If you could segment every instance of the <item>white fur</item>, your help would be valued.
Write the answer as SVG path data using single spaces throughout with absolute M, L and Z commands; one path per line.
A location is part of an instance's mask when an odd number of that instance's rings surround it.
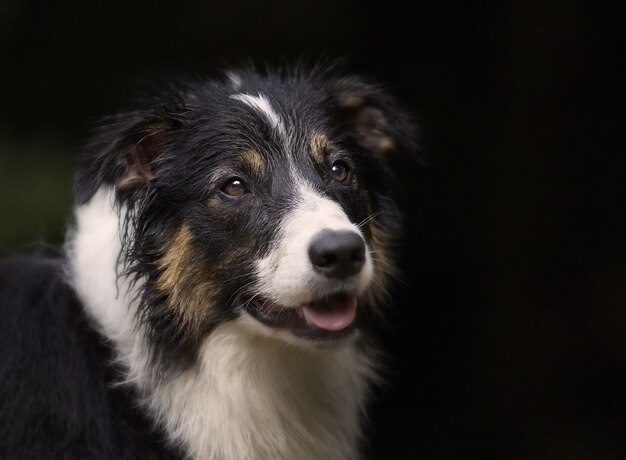
M 112 191 L 100 189 L 87 205 L 79 207 L 75 213 L 76 227 L 70 236 L 66 249 L 70 262 L 70 279 L 79 295 L 84 302 L 87 310 L 96 320 L 106 336 L 117 342 L 127 341 L 130 337 L 132 324 L 129 324 L 125 294 L 128 288 L 121 286 L 123 291 L 119 291 L 115 269 L 121 248 L 121 242 L 119 236 L 119 220 L 114 208 L 114 197 Z M 124 351 L 127 352 L 132 343 L 124 343 Z
M 101 330 L 112 342 L 127 371 L 127 383 L 135 385 L 144 397 L 143 403 L 155 419 L 163 425 L 173 442 L 181 444 L 192 459 L 352 459 L 358 457 L 356 448 L 359 432 L 359 421 L 368 383 L 374 376 L 372 364 L 351 342 L 332 348 L 308 348 L 293 346 L 282 341 L 256 334 L 245 324 L 254 320 L 247 316 L 219 325 L 202 344 L 197 365 L 157 383 L 153 380 L 143 326 L 136 323 L 134 315 L 136 306 L 129 300 L 134 297 L 125 280 L 116 278 L 115 271 L 120 245 L 118 213 L 114 210 L 112 190 L 100 190 L 90 201 L 76 210 L 76 227 L 68 243 L 70 272 L 74 285 L 88 312 Z M 350 226 L 335 207 L 323 201 L 303 199 L 301 212 L 291 225 L 312 225 L 318 227 L 312 214 L 305 218 L 304 214 L 322 210 L 331 228 Z
M 156 389 L 152 405 L 173 437 L 180 440 L 187 446 L 194 459 L 341 459 L 355 458 L 359 429 L 359 418 L 366 389 L 366 378 L 371 372 L 370 363 L 352 347 L 348 346 L 335 349 L 303 350 L 272 339 L 255 335 L 242 325 L 243 319 L 222 324 L 204 344 L 199 365 Z
M 345 213 L 337 203 L 314 192 L 307 184 L 300 180 L 299 193 L 297 205 L 286 217 L 279 227 L 281 231 L 275 249 L 268 255 L 257 263 L 257 276 L 260 282 L 260 289 L 263 295 L 282 305 L 289 306 L 297 306 L 325 295 L 335 293 L 339 290 L 353 293 L 358 296 L 363 293 L 372 279 L 373 267 L 370 254 L 366 250 L 366 262 L 361 272 L 338 285 L 338 280 L 329 280 L 315 271 L 309 259 L 308 251 L 312 238 L 321 230 L 343 230 L 352 231 L 362 236 L 358 227 L 350 221 Z
M 240 101 L 259 112 L 267 119 L 270 124 L 270 126 L 278 131 L 283 139 L 286 137 L 286 129 L 280 116 L 276 113 L 267 99 L 264 95 L 260 94 L 258 96 L 254 96 L 247 94 L 236 94 L 229 97 Z

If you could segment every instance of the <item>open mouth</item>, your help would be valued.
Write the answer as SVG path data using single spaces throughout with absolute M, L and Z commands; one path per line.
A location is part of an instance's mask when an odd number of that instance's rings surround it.
M 255 300 L 248 305 L 247 310 L 255 319 L 268 326 L 279 329 L 287 329 L 297 336 L 315 339 L 335 339 L 347 336 L 354 330 L 356 315 L 356 297 L 346 294 L 337 294 L 295 307 L 287 307 L 262 298 Z

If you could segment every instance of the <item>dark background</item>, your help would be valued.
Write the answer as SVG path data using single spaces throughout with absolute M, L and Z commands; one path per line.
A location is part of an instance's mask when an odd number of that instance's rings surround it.
M 482 2 L 415 2 L 410 8 L 390 7 L 386 2 L 259 0 L 226 2 L 45 2 L 2 0 L 0 10 L 0 255 L 30 250 L 32 241 L 42 240 L 58 246 L 70 214 L 72 158 L 88 128 L 98 117 L 125 109 L 146 84 L 184 73 L 209 74 L 246 58 L 271 62 L 303 56 L 348 57 L 349 68 L 384 81 L 421 123 L 421 143 L 430 167 L 404 172 L 403 183 L 408 228 L 403 280 L 396 290 L 396 307 L 391 314 L 393 329 L 385 343 L 392 363 L 388 386 L 377 391 L 368 435 L 375 458 L 475 459 L 626 459 L 626 230 L 624 226 L 625 112 L 620 93 L 624 88 L 624 8 L 574 0 Z

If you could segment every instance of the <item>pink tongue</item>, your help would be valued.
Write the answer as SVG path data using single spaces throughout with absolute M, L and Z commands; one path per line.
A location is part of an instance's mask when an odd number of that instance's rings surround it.
M 308 304 L 303 307 L 304 313 L 309 322 L 318 327 L 327 330 L 336 331 L 344 329 L 353 323 L 356 315 L 356 306 L 357 302 L 355 297 L 348 296 L 343 298 L 343 296 L 330 299 L 321 305 L 317 304 Z

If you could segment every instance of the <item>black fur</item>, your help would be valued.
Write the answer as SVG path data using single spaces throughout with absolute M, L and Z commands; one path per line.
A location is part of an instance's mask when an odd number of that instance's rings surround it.
M 112 355 L 105 340 L 92 328 L 77 297 L 65 281 L 62 259 L 45 256 L 23 256 L 4 261 L 0 266 L 0 409 L 0 459 L 99 459 L 178 458 L 165 443 L 161 434 L 152 429 L 152 424 L 138 408 L 132 390 L 126 386 L 111 386 L 118 378 L 116 369 L 111 364 Z
M 359 222 L 375 212 L 383 231 L 392 238 L 397 234 L 398 222 L 389 194 L 395 185 L 384 155 L 414 150 L 412 125 L 390 97 L 378 88 L 353 77 L 345 77 L 322 70 L 291 69 L 261 76 L 250 68 L 238 71 L 243 83 L 237 90 L 229 89 L 229 82 L 184 82 L 151 103 L 146 109 L 115 117 L 105 122 L 86 147 L 75 185 L 77 204 L 85 203 L 102 184 L 116 184 L 139 162 L 147 162 L 141 169 L 150 169 L 151 178 L 148 185 L 118 188 L 120 202 L 126 203 L 134 217 L 133 238 L 125 241 L 124 261 L 127 274 L 148 279 L 142 293 L 142 319 L 149 324 L 153 342 L 157 344 L 155 356 L 171 363 L 186 363 L 193 359 L 197 344 L 219 321 L 234 317 L 244 291 L 236 299 L 231 296 L 241 286 L 252 281 L 251 277 L 232 278 L 240 273 L 241 265 L 213 272 L 221 292 L 216 303 L 226 308 L 202 326 L 199 334 L 191 335 L 177 325 L 165 303 L 166 297 L 154 287 L 160 272 L 155 268 L 167 243 L 185 221 L 192 226 L 198 257 L 205 260 L 223 260 L 237 250 L 246 261 L 263 255 L 273 237 L 275 225 L 289 207 L 293 187 L 286 172 L 287 161 L 277 138 L 261 117 L 230 97 L 234 93 L 265 94 L 282 116 L 294 124 L 297 130 L 292 151 L 305 178 L 341 203 L 353 222 Z M 236 151 L 254 147 L 267 157 L 272 169 L 270 177 L 262 178 L 254 192 L 261 199 L 251 202 L 234 203 L 220 199 L 218 191 L 226 177 L 211 178 L 209 172 L 224 166 L 233 167 Z M 315 132 L 324 133 L 343 150 L 352 154 L 346 159 L 355 170 L 359 185 L 349 190 L 324 183 L 325 172 L 315 168 L 308 159 L 308 138 Z M 398 144 L 394 152 L 381 153 L 371 150 L 354 125 L 362 108 L 373 111 L 379 120 L 366 120 L 368 131 L 379 130 Z M 342 108 L 341 97 L 361 98 L 360 106 Z M 141 147 L 140 158 L 135 158 Z
M 119 204 L 125 206 L 129 228 L 122 229 L 124 237 L 120 273 L 145 281 L 139 294 L 141 322 L 147 323 L 155 359 L 155 372 L 170 371 L 192 364 L 200 341 L 219 323 L 238 316 L 242 300 L 251 293 L 239 288 L 255 280 L 236 263 L 208 266 L 205 261 L 252 260 L 264 256 L 273 238 L 275 226 L 290 205 L 293 186 L 286 171 L 286 154 L 293 155 L 301 174 L 322 193 L 339 202 L 352 222 L 361 222 L 373 213 L 389 244 L 397 233 L 398 219 L 390 194 L 395 186 L 386 156 L 415 151 L 414 133 L 411 122 L 379 87 L 355 78 L 323 70 L 292 69 L 260 74 L 249 68 L 238 71 L 243 85 L 234 92 L 227 80 L 185 82 L 146 104 L 145 108 L 105 120 L 85 147 L 75 181 L 76 205 L 86 204 L 102 185 L 115 187 Z M 77 297 L 64 278 L 63 260 L 47 257 L 23 257 L 4 262 L 0 271 L 0 458 L 175 458 L 178 453 L 166 447 L 161 434 L 153 427 L 127 386 L 111 386 L 118 378 L 106 340 L 93 330 Z M 168 294 L 157 287 L 166 248 L 184 224 L 194 236 L 191 245 L 197 270 L 209 275 L 215 287 L 215 305 L 222 307 L 191 329 L 182 328 L 167 306 Z M 232 93 L 264 94 L 294 130 L 291 153 L 284 152 L 275 133 L 245 106 L 229 97 Z M 333 153 L 353 169 L 357 179 L 347 187 L 329 181 L 327 169 L 310 161 L 310 137 L 315 133 L 323 133 L 339 150 Z M 261 152 L 271 169 L 271 175 L 258 178 L 236 166 L 236 152 L 249 148 Z M 229 175 L 243 177 L 254 189 L 254 196 L 234 201 L 219 192 Z M 219 169 L 233 172 L 212 176 Z

